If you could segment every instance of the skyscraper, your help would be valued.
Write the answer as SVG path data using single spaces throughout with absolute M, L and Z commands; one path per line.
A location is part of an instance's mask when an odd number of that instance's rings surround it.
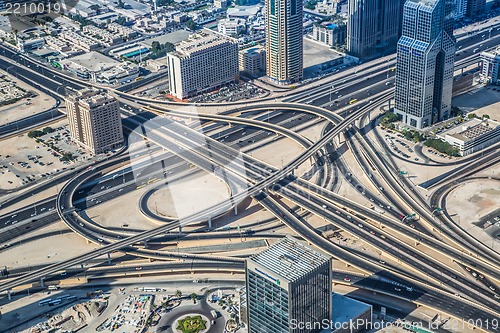
M 455 5 L 454 8 L 454 19 L 457 20 L 461 19 L 465 16 L 467 8 L 467 0 L 454 0 Z
M 260 253 L 248 259 L 246 263 L 246 304 L 249 333 L 298 333 L 320 332 L 321 328 L 317 326 L 324 320 L 330 320 L 332 316 L 332 307 L 331 258 L 327 255 L 314 250 L 290 237 L 287 237 Z M 296 327 L 298 322 L 313 328 L 311 329 L 300 329 Z
M 349 53 L 358 57 L 366 57 L 378 51 L 383 51 L 395 48 L 401 32 L 401 16 L 404 0 L 349 0 L 349 11 L 347 33 L 347 48 Z
M 467 4 L 466 15 L 469 17 L 474 18 L 478 15 L 484 12 L 486 4 L 486 0 L 467 0 Z
M 66 97 L 66 107 L 71 139 L 81 147 L 93 154 L 105 152 L 123 145 L 124 140 L 121 121 L 120 110 L 120 105 L 118 101 L 104 91 L 90 88 L 78 91 Z
M 299 81 L 303 78 L 303 0 L 266 0 L 266 70 L 269 80 L 275 83 L 284 85 Z
M 454 5 L 452 0 L 407 0 L 404 7 L 402 36 L 398 42 L 397 51 L 396 85 L 395 100 L 395 112 L 404 123 L 420 129 L 441 120 L 448 118 L 451 107 L 455 49 L 455 39 L 453 35 L 453 9 Z

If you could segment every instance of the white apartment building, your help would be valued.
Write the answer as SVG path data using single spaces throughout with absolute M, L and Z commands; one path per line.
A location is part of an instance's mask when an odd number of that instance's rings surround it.
M 225 18 L 227 19 L 223 19 L 218 22 L 218 32 L 225 35 L 230 36 L 237 36 L 246 29 L 246 23 L 244 19 L 236 18 Z
M 169 53 L 167 57 L 168 62 L 170 94 L 181 100 L 195 95 L 201 92 L 211 90 L 224 84 L 237 80 L 239 72 L 238 67 L 238 48 L 237 44 L 233 39 L 211 32 L 208 29 L 192 35 L 187 39 L 176 44 L 176 51 Z
M 90 89 L 84 89 L 65 97 L 71 140 L 92 154 L 96 154 L 105 152 L 123 145 L 124 140 L 119 107 L 119 102 L 113 97 L 102 90 Z
M 482 68 L 481 75 L 487 79 L 494 84 L 500 84 L 500 46 L 496 50 L 489 52 L 481 52 Z

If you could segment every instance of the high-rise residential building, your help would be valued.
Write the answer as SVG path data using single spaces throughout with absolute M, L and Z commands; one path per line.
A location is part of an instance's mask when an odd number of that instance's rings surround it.
M 180 42 L 175 45 L 176 50 L 168 54 L 168 63 L 170 94 L 180 99 L 184 99 L 195 95 L 201 92 L 211 90 L 224 84 L 237 80 L 239 75 L 238 62 L 238 45 L 234 39 L 206 30 L 190 35 L 188 39 Z
M 312 248 L 290 237 L 287 237 L 246 261 L 246 285 L 245 298 L 249 333 L 280 333 L 289 332 L 297 333 L 320 332 L 321 328 L 316 327 L 324 320 L 332 320 L 332 310 L 331 257 Z M 297 323 L 312 328 L 310 329 L 299 329 Z
M 455 20 L 459 20 L 463 18 L 466 14 L 467 8 L 467 4 L 468 0 L 458 0 L 454 0 L 454 11 L 453 15 Z
M 473 18 L 479 15 L 485 11 L 486 4 L 486 0 L 467 0 L 467 4 L 466 15 L 469 17 Z
M 350 54 L 359 57 L 367 57 L 377 52 L 395 49 L 401 33 L 401 16 L 404 0 L 349 0 L 348 6 L 347 49 Z
M 302 80 L 303 76 L 303 0 L 266 0 L 266 69 L 267 75 L 270 81 L 278 84 L 285 85 Z
M 83 89 L 67 96 L 65 100 L 71 140 L 92 154 L 96 154 L 105 152 L 123 145 L 124 140 L 120 112 L 120 106 L 118 100 L 102 90 L 90 89 Z
M 481 75 L 488 80 L 493 84 L 500 84 L 500 46 L 496 50 L 483 52 L 481 54 L 482 66 Z
M 405 124 L 421 129 L 434 123 L 449 117 L 451 105 L 455 50 L 455 39 L 453 35 L 453 2 L 446 0 L 409 0 L 405 2 L 403 17 L 403 31 L 397 47 L 397 57 L 395 107 L 394 111 Z

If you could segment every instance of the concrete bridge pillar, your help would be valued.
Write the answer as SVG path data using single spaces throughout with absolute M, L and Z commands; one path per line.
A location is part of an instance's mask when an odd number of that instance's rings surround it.
M 236 204 L 234 207 L 234 211 L 235 217 L 238 213 L 238 208 Z
M 213 217 L 209 216 L 208 221 L 208 225 L 211 230 L 212 227 L 212 218 Z
M 108 265 L 111 265 L 111 260 L 110 253 L 107 253 L 107 257 Z

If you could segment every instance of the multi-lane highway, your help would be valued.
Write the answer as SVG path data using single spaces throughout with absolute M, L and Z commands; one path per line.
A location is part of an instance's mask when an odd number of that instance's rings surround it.
M 221 115 L 199 114 L 203 126 L 211 129 L 215 134 L 208 136 L 169 120 L 165 121 L 160 129 L 154 126 L 155 119 L 146 113 L 137 114 L 140 109 L 182 117 L 190 116 L 174 108 L 178 103 L 162 103 L 114 91 L 125 105 L 126 127 L 149 126 L 148 139 L 173 153 L 162 155 L 154 161 L 167 161 L 168 168 L 159 170 L 145 164 L 140 178 L 129 170 L 110 177 L 103 173 L 130 158 L 120 156 L 96 165 L 91 169 L 81 171 L 64 186 L 58 196 L 0 217 L 6 228 L 0 236 L 4 240 L 41 223 L 55 220 L 54 210 L 72 230 L 103 246 L 97 250 L 60 263 L 56 263 L 13 278 L 0 285 L 2 291 L 39 279 L 46 279 L 68 269 L 117 250 L 146 257 L 180 258 L 184 255 L 156 254 L 146 248 L 148 242 L 169 239 L 165 234 L 181 226 L 212 218 L 231 209 L 246 197 L 252 196 L 284 223 L 308 241 L 371 275 L 370 279 L 381 282 L 380 278 L 414 289 L 399 295 L 430 306 L 442 305 L 443 310 L 458 317 L 489 320 L 497 316 L 498 302 L 484 285 L 468 278 L 456 277 L 457 272 L 440 259 L 426 256 L 420 249 L 401 240 L 407 238 L 440 253 L 444 258 L 452 258 L 466 267 L 473 266 L 494 281 L 499 276 L 496 255 L 473 243 L 469 237 L 449 231 L 444 236 L 457 242 L 450 247 L 442 237 L 427 233 L 425 228 L 414 230 L 397 221 L 403 215 L 415 210 L 421 217 L 423 226 L 433 221 L 432 208 L 400 185 L 398 179 L 394 179 L 390 165 L 378 156 L 370 142 L 352 128 L 354 121 L 391 97 L 394 60 L 389 57 L 384 64 L 374 63 L 356 73 L 326 80 L 324 85 L 304 91 L 289 92 L 284 101 L 301 101 L 338 110 L 345 119 L 316 106 L 266 102 L 243 106 L 233 102 L 234 108 Z M 225 170 L 223 178 L 233 190 L 232 201 L 223 202 L 179 220 L 167 221 L 165 225 L 151 230 L 125 233 L 96 226 L 82 212 L 91 205 L 103 202 L 134 189 L 137 180 L 147 183 L 150 177 L 169 180 L 183 170 L 180 158 L 204 170 Z M 350 174 L 348 165 L 334 154 L 333 138 L 350 130 L 346 140 L 356 137 L 355 145 L 349 142 L 349 149 L 359 149 L 377 169 L 384 181 L 373 183 L 383 192 L 385 199 L 380 199 L 366 188 L 360 188 L 360 192 L 375 204 L 383 206 L 388 213 L 384 216 L 343 198 L 324 188 L 330 186 L 338 169 L 332 163 L 340 165 L 340 172 L 355 186 L 362 186 L 360 181 Z M 285 198 L 372 245 L 403 263 L 404 267 L 385 265 L 366 254 L 358 253 L 325 239 L 279 198 Z M 63 85 L 77 89 L 83 85 L 78 81 L 42 66 L 1 46 L 3 55 L 18 62 L 5 62 L 6 69 L 15 70 L 21 78 L 47 83 L 45 89 L 56 96 Z M 234 147 L 271 142 L 276 133 L 292 139 L 305 149 L 301 154 L 279 169 L 261 162 Z M 497 42 L 498 32 L 494 32 L 491 39 L 483 41 L 482 34 L 471 36 L 461 41 L 461 50 L 457 57 L 457 64 L 465 67 L 477 61 L 477 57 L 470 49 L 481 42 L 485 48 Z M 290 130 L 306 120 L 313 124 L 325 122 L 323 136 L 313 143 Z M 237 265 L 240 260 L 198 255 L 207 269 L 225 265 Z M 297 168 L 309 160 L 314 166 L 303 180 L 296 173 Z M 352 98 L 360 101 L 355 108 L 346 108 Z M 173 269 L 182 269 L 184 263 L 172 264 Z M 230 129 L 222 129 L 227 122 L 234 126 Z M 370 166 L 364 164 L 362 169 L 369 173 Z M 317 170 L 315 182 L 309 181 Z M 358 162 L 363 165 L 364 159 L 359 157 Z M 288 123 L 295 119 L 298 124 Z

